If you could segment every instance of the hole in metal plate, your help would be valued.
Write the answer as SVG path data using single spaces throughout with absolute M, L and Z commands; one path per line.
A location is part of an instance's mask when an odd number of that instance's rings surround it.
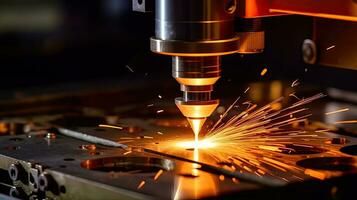
M 351 157 L 319 157 L 315 158 L 310 158 L 298 161 L 297 164 L 298 165 L 305 168 L 321 170 L 338 171 L 353 171 L 357 170 L 357 164 L 356 159 L 355 159 Z
M 315 154 L 322 153 L 328 151 L 325 149 L 320 148 L 313 146 L 306 145 L 292 144 L 287 144 L 284 146 L 286 147 L 281 149 L 281 153 L 286 154 L 292 155 L 305 154 Z
M 346 146 L 341 148 L 340 151 L 346 154 L 352 155 L 356 156 L 354 155 L 357 155 L 357 145 L 349 145 L 351 146 Z

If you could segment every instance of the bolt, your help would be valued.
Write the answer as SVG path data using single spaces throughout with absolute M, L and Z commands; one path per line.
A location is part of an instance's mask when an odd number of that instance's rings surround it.
M 59 188 L 57 183 L 50 174 L 46 173 L 42 173 L 39 177 L 39 181 L 38 182 L 40 191 L 46 192 L 44 191 L 50 191 L 55 194 L 58 195 L 59 193 Z
M 315 64 L 317 60 L 317 50 L 316 45 L 314 41 L 309 39 L 305 39 L 302 46 L 302 53 L 304 62 L 308 64 Z
M 17 181 L 19 180 L 23 182 L 24 183 L 28 183 L 28 175 L 27 173 L 23 167 L 20 163 L 14 163 L 10 165 L 8 171 L 9 176 L 12 181 Z

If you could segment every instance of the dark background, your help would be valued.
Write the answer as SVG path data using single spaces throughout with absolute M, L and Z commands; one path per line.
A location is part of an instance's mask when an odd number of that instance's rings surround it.
M 95 83 L 99 80 L 119 80 L 126 84 L 142 80 L 163 80 L 167 83 L 177 84 L 171 77 L 170 57 L 153 54 L 149 48 L 149 37 L 154 36 L 154 13 L 140 13 L 131 11 L 131 0 L 93 0 L 89 1 L 67 0 L 0 0 L 0 60 L 1 72 L 0 89 L 7 89 L 57 85 L 62 83 L 91 82 Z M 230 55 L 223 58 L 223 75 L 217 86 L 222 87 L 228 82 L 237 84 L 255 81 L 263 81 L 275 79 L 294 80 L 298 78 L 305 83 L 315 84 L 323 87 L 332 86 L 343 89 L 356 90 L 356 71 L 349 71 L 335 68 L 316 66 L 310 66 L 303 64 L 301 57 L 301 46 L 304 39 L 311 38 L 312 19 L 308 17 L 294 16 L 264 18 L 264 25 L 266 29 L 266 48 L 264 53 L 257 55 Z M 263 68 L 269 69 L 267 75 L 261 78 L 260 73 Z M 125 66 L 129 66 L 135 72 L 132 72 Z

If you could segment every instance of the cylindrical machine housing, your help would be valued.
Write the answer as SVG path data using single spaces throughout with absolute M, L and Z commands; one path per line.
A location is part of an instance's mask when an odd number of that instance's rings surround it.
M 211 93 L 213 90 L 213 84 L 217 81 L 220 76 L 220 56 L 204 57 L 185 57 L 175 56 L 172 60 L 172 74 L 175 79 L 181 84 L 181 91 L 183 91 L 183 101 L 203 101 L 211 99 Z
M 155 21 L 156 25 L 155 38 L 163 40 L 199 41 L 206 40 L 219 40 L 233 38 L 234 36 L 234 11 L 230 10 L 230 3 L 233 0 L 156 0 L 156 17 Z
M 234 22 L 236 6 L 236 0 L 156 0 L 155 37 L 151 38 L 151 50 L 157 53 L 175 56 L 215 56 L 233 53 L 237 51 L 239 42 L 234 30 Z

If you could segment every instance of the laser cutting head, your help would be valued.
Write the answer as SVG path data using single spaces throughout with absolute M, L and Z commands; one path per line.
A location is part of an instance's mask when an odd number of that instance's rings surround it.
M 220 56 L 236 52 L 238 45 L 238 39 L 235 35 L 234 31 L 235 1 L 217 0 L 157 0 L 155 12 L 156 14 L 156 26 L 155 37 L 151 39 L 151 50 L 156 53 L 172 56 L 172 75 L 179 83 L 183 96 L 175 99 L 176 105 L 189 122 L 196 135 L 198 134 L 207 118 L 211 115 L 218 105 L 220 101 L 212 99 L 211 94 L 213 90 L 213 86 L 220 77 L 221 68 L 220 70 L 221 61 Z M 233 4 L 228 3 L 233 1 Z
M 207 117 L 210 116 L 219 104 L 219 100 L 212 100 L 211 93 L 213 90 L 213 86 L 220 77 L 220 56 L 204 57 L 184 57 L 174 56 L 172 62 L 172 75 L 178 82 L 183 93 L 183 97 L 176 98 L 175 103 L 182 113 L 188 120 L 196 136 L 200 131 Z
M 183 93 L 182 97 L 176 98 L 175 103 L 182 113 L 188 120 L 194 132 L 197 135 L 207 118 L 211 115 L 218 105 L 220 101 L 212 99 L 211 94 L 213 90 L 213 86 L 220 77 L 221 69 L 221 56 L 238 52 L 246 53 L 259 52 L 260 48 L 255 46 L 257 37 L 249 37 L 251 30 L 246 34 L 237 34 L 234 27 L 237 8 L 237 1 L 232 0 L 156 0 L 155 11 L 155 37 L 150 39 L 151 50 L 156 53 L 172 56 L 172 75 L 177 80 L 181 87 Z

